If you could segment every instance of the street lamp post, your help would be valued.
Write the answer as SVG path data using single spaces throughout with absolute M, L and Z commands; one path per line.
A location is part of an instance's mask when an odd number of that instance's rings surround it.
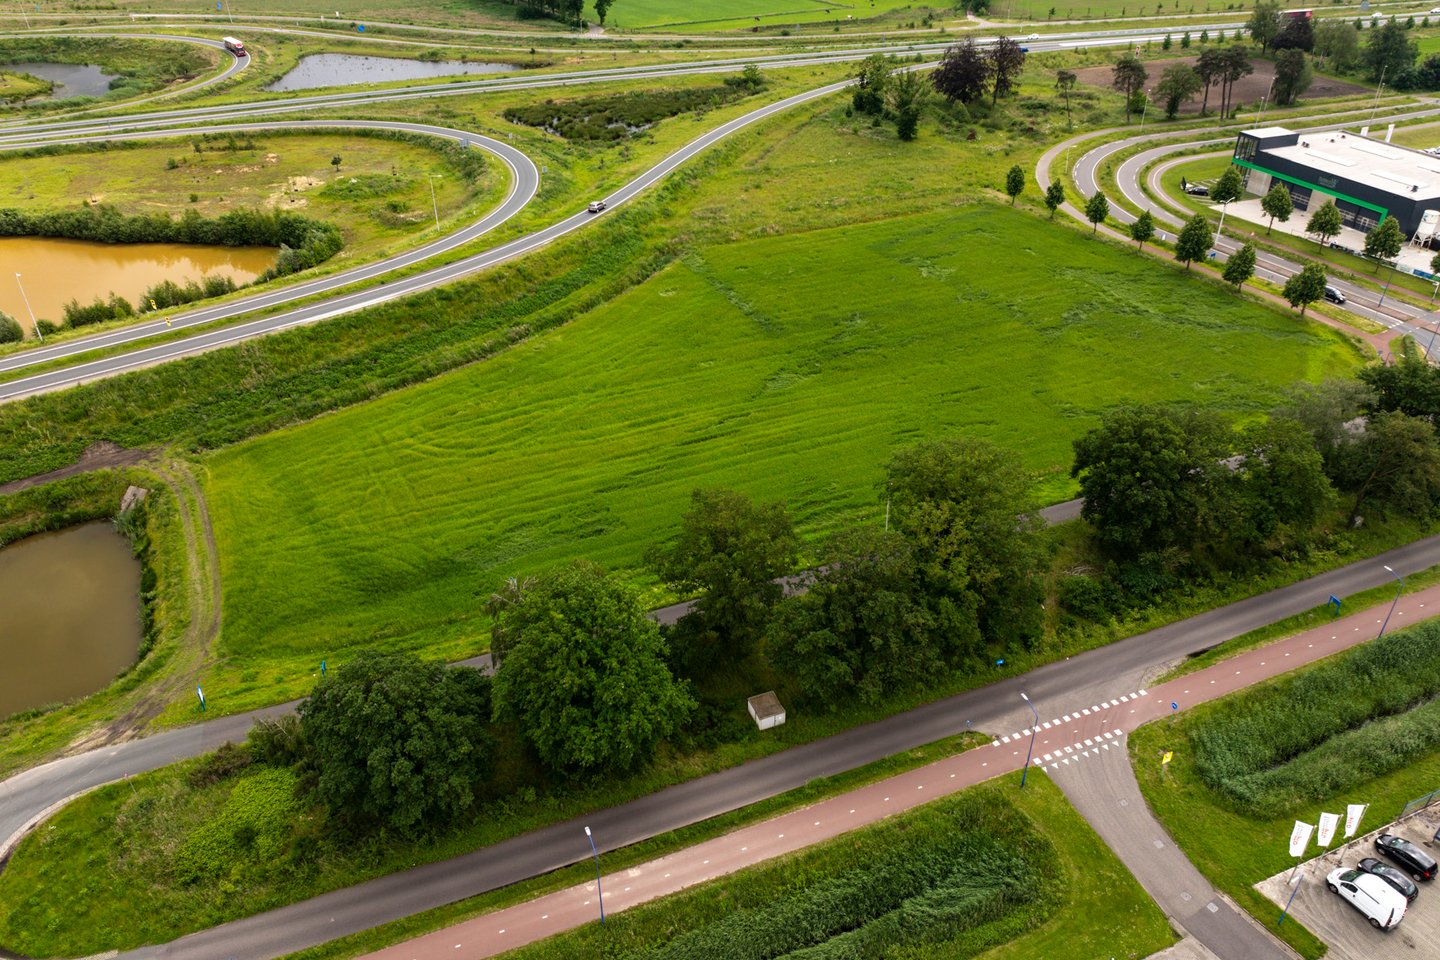
M 1139 132 L 1143 133 L 1143 129 L 1145 121 L 1146 114 L 1148 111 L 1148 105 L 1150 97 L 1150 91 L 1146 90 L 1146 95 L 1142 109 L 1142 117 Z
M 1391 284 L 1396 265 L 1396 261 L 1389 261 L 1390 271 L 1387 275 L 1387 281 L 1383 290 L 1382 295 L 1377 304 L 1377 308 L 1383 306 Z
M 17 272 L 15 277 L 28 313 L 32 323 L 32 328 L 40 342 L 43 343 L 43 334 L 40 330 L 33 309 L 28 300 L 28 296 L 25 291 L 21 282 L 21 274 Z
M 585 834 L 591 845 L 596 868 L 597 886 L 597 896 L 599 903 L 600 923 L 605 923 L 605 917 L 603 905 L 603 893 L 601 889 L 601 883 L 600 866 L 598 858 L 598 851 L 595 845 L 590 826 L 585 826 L 584 829 Z
M 440 225 L 438 217 L 438 204 L 436 200 L 436 196 L 434 186 L 434 179 L 441 175 L 431 174 L 427 178 L 432 196 L 432 209 L 434 214 L 435 224 L 438 231 Z
M 1034 740 L 1040 723 L 1036 709 L 1033 703 L 1026 693 L 1022 691 L 1020 695 L 1032 711 L 1034 718 L 1034 723 L 1031 729 L 1031 735 L 1024 769 L 1022 773 L 1021 789 L 1025 786 L 1027 776 L 1033 753 Z
M 1389 566 L 1385 564 L 1384 569 L 1397 579 L 1398 583 L 1397 593 L 1377 635 L 1377 640 L 1382 637 L 1388 625 L 1389 621 L 1404 590 L 1404 578 Z

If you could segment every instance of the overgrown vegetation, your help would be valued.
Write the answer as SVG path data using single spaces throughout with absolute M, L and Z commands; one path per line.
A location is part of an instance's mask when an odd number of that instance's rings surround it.
M 21 37 L 0 39 L 0 65 L 30 62 L 44 62 L 98 65 L 116 74 L 104 99 L 132 97 L 192 78 L 215 65 L 218 59 L 216 52 L 190 43 L 110 37 L 54 37 L 31 33 Z M 72 105 L 83 102 L 85 98 L 72 98 L 66 102 Z
M 666 118 L 689 112 L 701 113 L 741 98 L 758 89 L 744 84 L 727 83 L 721 86 L 644 91 L 560 101 L 550 100 L 535 105 L 507 108 L 502 115 L 512 122 L 540 128 L 571 140 L 598 141 L 621 141 Z

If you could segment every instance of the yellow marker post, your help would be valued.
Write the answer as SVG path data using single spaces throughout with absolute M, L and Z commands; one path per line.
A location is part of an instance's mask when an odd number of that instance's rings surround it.
M 1168 765 L 1173 758 L 1173 751 L 1166 751 L 1162 757 L 1162 766 Z
M 167 328 L 172 326 L 172 322 L 171 318 L 167 317 L 163 319 L 167 327 Z

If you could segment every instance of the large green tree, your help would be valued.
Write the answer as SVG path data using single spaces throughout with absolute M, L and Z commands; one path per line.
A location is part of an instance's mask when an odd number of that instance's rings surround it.
M 1418 56 L 1418 43 L 1410 39 L 1408 33 L 1397 20 L 1392 19 L 1377 30 L 1371 32 L 1362 53 L 1362 60 L 1366 67 L 1370 79 L 1375 82 L 1388 81 L 1393 87 L 1403 74 L 1413 66 Z
M 1237 290 L 1254 275 L 1257 256 L 1254 246 L 1247 242 L 1237 251 L 1229 257 L 1222 272 L 1223 279 L 1232 284 Z
M 1408 338 L 1396 349 L 1394 363 L 1374 363 L 1362 369 L 1357 377 L 1374 393 L 1368 406 L 1374 411 L 1397 411 L 1434 422 L 1440 419 L 1440 369 L 1430 364 Z
M 789 513 L 783 503 L 757 504 L 744 493 L 723 489 L 694 490 L 689 511 L 682 516 L 680 533 L 671 541 L 646 555 L 658 577 L 682 596 L 698 596 L 691 612 L 677 630 L 677 642 L 685 644 L 679 658 L 690 675 L 706 675 L 718 662 L 741 662 L 749 656 L 763 632 L 772 610 L 783 594 L 779 579 L 795 571 L 799 545 Z
M 1130 225 L 1129 230 L 1130 237 L 1137 242 L 1137 249 L 1143 249 L 1143 245 L 1151 239 L 1155 232 L 1154 218 L 1149 210 L 1143 210 Z
M 1239 168 L 1232 164 L 1228 166 L 1210 189 L 1210 200 L 1224 205 L 1239 200 L 1243 194 L 1243 181 L 1240 174 Z
M 1366 255 L 1381 261 L 1390 261 L 1397 257 L 1405 243 L 1405 237 L 1399 226 L 1397 219 L 1392 216 L 1386 216 L 1381 223 L 1366 235 L 1364 249 Z M 1376 263 L 1376 271 L 1378 272 L 1380 264 Z
M 917 136 L 920 113 L 924 103 L 926 90 L 922 80 L 914 71 L 903 71 L 892 79 L 888 88 L 888 100 L 890 108 L 896 120 L 898 139 L 906 142 L 913 141 Z
M 1010 197 L 1012 206 L 1025 187 L 1025 175 L 1022 167 L 1017 164 L 1011 167 L 1006 176 L 1005 191 Z
M 861 113 L 877 115 L 884 111 L 891 66 L 889 59 L 883 54 L 875 53 L 862 60 L 858 70 L 852 94 L 852 105 L 854 110 Z
M 1341 214 L 1333 200 L 1328 200 L 1311 215 L 1305 231 L 1317 237 L 1317 245 L 1322 246 L 1332 238 L 1339 235 L 1343 226 L 1343 218 Z
M 1326 284 L 1326 277 L 1323 269 L 1319 264 L 1309 263 L 1304 266 L 1300 272 L 1291 276 L 1286 282 L 1283 289 L 1283 295 L 1292 306 L 1299 308 L 1303 317 L 1309 304 L 1319 301 L 1323 297 Z
M 916 564 L 918 588 L 950 655 L 975 653 L 983 641 L 1003 644 L 1033 636 L 1039 628 L 1042 592 L 1035 577 L 1037 552 L 1036 521 L 1029 517 L 1032 479 L 1013 452 L 974 438 L 952 438 L 922 443 L 897 453 L 887 467 L 885 495 L 890 504 L 891 526 L 908 541 Z
M 807 698 L 830 703 L 855 695 L 867 702 L 876 702 L 893 690 L 929 683 L 946 668 L 946 643 L 937 635 L 934 618 L 927 604 L 918 596 L 917 569 L 909 542 L 899 534 L 868 527 L 842 533 L 830 541 L 806 593 L 787 599 L 767 634 L 766 647 L 772 664 L 796 680 Z
M 1098 190 L 1086 201 L 1085 214 L 1088 221 L 1092 223 L 1092 233 L 1098 232 L 1098 226 L 1106 220 L 1109 215 L 1109 206 L 1107 198 Z
M 1074 125 L 1071 110 L 1071 96 L 1078 80 L 1077 74 L 1064 68 L 1057 70 L 1056 77 L 1055 90 L 1061 94 L 1064 99 L 1067 113 L 1067 128 Z
M 1254 67 L 1251 62 L 1249 49 L 1242 44 L 1234 44 L 1224 52 L 1221 60 L 1222 72 L 1219 78 L 1221 82 L 1221 117 L 1228 117 L 1232 108 L 1231 95 L 1236 81 L 1254 72 Z
M 1293 199 L 1286 185 L 1281 181 L 1275 180 L 1270 189 L 1262 199 L 1261 204 L 1262 209 L 1270 218 L 1267 227 L 1267 236 L 1271 231 L 1274 221 L 1278 218 L 1282 223 L 1287 222 L 1293 210 Z
M 1272 413 L 1272 418 L 1291 420 L 1299 424 L 1310 436 L 1314 446 L 1321 456 L 1327 476 L 1338 482 L 1343 475 L 1343 462 L 1348 446 L 1363 427 L 1363 412 L 1375 406 L 1375 393 L 1364 383 L 1349 379 L 1329 379 L 1317 384 L 1302 383 L 1293 388 L 1285 401 Z
M 1187 64 L 1182 63 L 1172 65 L 1166 68 L 1155 88 L 1155 93 L 1164 103 L 1166 117 L 1172 120 L 1176 117 L 1182 104 L 1192 99 L 1203 88 L 1204 83 L 1194 68 Z
M 1278 52 L 1275 59 L 1275 78 L 1274 92 L 1276 104 L 1281 106 L 1292 105 L 1309 86 L 1313 80 L 1313 71 L 1303 51 L 1296 49 L 1289 49 Z
M 1351 514 L 1352 524 L 1369 507 L 1399 511 L 1418 517 L 1429 517 L 1440 504 L 1440 447 L 1433 425 L 1427 420 L 1394 411 L 1374 414 L 1367 418 L 1362 432 L 1347 445 L 1339 486 L 1353 495 Z
M 1112 86 L 1125 97 L 1127 123 L 1132 115 L 1132 101 L 1135 93 L 1142 92 L 1145 84 L 1148 80 L 1148 71 L 1143 62 L 1132 54 L 1125 54 L 1118 59 L 1112 69 Z
M 1360 49 L 1359 34 L 1349 22 L 1337 18 L 1321 20 L 1314 28 L 1314 54 L 1323 59 L 1327 68 L 1332 71 L 1343 72 L 1347 70 L 1360 60 Z
M 1051 181 L 1047 186 L 1044 196 L 1044 203 L 1050 214 L 1052 221 L 1056 212 L 1064 203 L 1066 199 L 1064 188 L 1058 178 Z
M 655 743 L 675 730 L 695 706 L 692 698 L 666 667 L 664 642 L 634 590 L 586 562 L 579 561 L 538 578 L 520 603 L 505 614 L 514 637 L 510 652 L 494 680 L 495 719 L 514 723 L 545 764 L 557 772 L 585 774 L 635 769 L 651 757 Z
M 1287 418 L 1274 418 L 1247 426 L 1240 434 L 1234 499 L 1243 521 L 1229 529 L 1231 548 L 1238 548 L 1240 556 L 1257 547 L 1301 538 L 1323 520 L 1334 505 L 1337 496 L 1326 473 L 1322 457 L 1311 435 L 1301 423 Z
M 315 797 L 336 816 L 372 820 L 403 831 L 413 831 L 426 823 L 448 821 L 473 807 L 476 787 L 488 770 L 492 749 L 486 728 L 490 711 L 489 680 L 474 669 L 422 661 L 410 654 L 366 651 L 322 677 L 309 697 L 299 705 L 301 731 L 316 765 Z
M 1277 0 L 1258 0 L 1246 27 L 1253 40 L 1260 45 L 1263 51 L 1268 51 L 1271 45 L 1283 28 L 1281 5 Z
M 1188 220 L 1177 236 L 1175 256 L 1177 260 L 1185 263 L 1188 271 L 1193 262 L 1204 258 L 1212 246 L 1214 238 L 1208 222 L 1203 215 L 1197 213 Z
M 1212 525 L 1211 508 L 1219 501 L 1213 490 L 1229 478 L 1227 438 L 1228 428 L 1214 413 L 1163 406 L 1128 406 L 1105 414 L 1099 427 L 1074 441 L 1075 456 L 1071 473 L 1078 478 L 1084 502 L 1081 514 L 1094 525 L 1099 543 L 1114 554 L 1132 558 L 1144 553 L 1194 545 Z
M 996 39 L 989 49 L 989 57 L 991 64 L 992 107 L 998 100 L 999 96 L 1008 95 L 1016 88 L 1025 63 L 1026 53 L 1019 43 L 1008 37 L 1002 36 Z
M 1193 68 L 1203 84 L 1204 95 L 1200 113 L 1204 115 L 1208 109 L 1208 101 L 1211 87 L 1222 78 L 1225 71 L 1226 54 L 1223 49 L 1216 47 L 1202 50 Z

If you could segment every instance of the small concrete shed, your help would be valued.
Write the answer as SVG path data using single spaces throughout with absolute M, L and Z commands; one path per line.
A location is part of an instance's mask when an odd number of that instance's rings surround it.
M 771 691 L 747 699 L 747 710 L 761 731 L 786 723 L 786 712 L 775 693 Z

